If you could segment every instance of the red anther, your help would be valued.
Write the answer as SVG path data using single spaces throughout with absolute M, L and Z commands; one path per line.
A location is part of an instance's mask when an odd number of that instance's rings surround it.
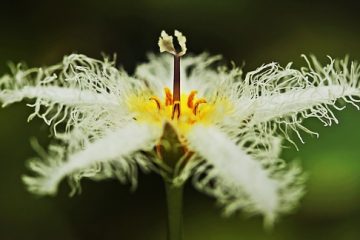
M 153 100 L 156 104 L 159 111 L 161 108 L 161 103 L 159 99 L 157 97 L 153 96 L 154 97 L 150 97 L 149 100 Z
M 194 115 L 197 115 L 197 111 L 200 104 L 206 103 L 208 102 L 204 99 L 200 99 L 196 101 L 194 105 L 193 112 Z
M 173 104 L 173 96 L 170 89 L 166 87 L 164 90 L 165 92 L 165 106 L 168 106 Z
M 194 105 L 194 100 L 195 96 L 197 93 L 198 92 L 194 90 L 192 91 L 191 91 L 188 97 L 187 106 L 191 109 L 193 109 Z

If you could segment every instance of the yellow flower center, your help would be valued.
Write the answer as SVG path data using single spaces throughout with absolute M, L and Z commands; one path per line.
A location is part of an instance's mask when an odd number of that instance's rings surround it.
M 143 94 L 140 96 L 133 96 L 128 99 L 128 108 L 135 114 L 134 118 L 138 121 L 145 121 L 150 123 L 163 124 L 164 122 L 168 122 L 172 124 L 174 128 L 178 133 L 180 137 L 186 134 L 187 131 L 195 124 L 200 122 L 204 124 L 208 124 L 216 122 L 222 119 L 232 111 L 232 107 L 228 100 L 220 100 L 213 103 L 209 103 L 203 98 L 196 98 L 197 91 L 192 91 L 188 94 L 182 93 L 179 101 L 174 101 L 170 88 L 165 88 L 163 100 L 156 96 L 152 96 L 147 94 Z

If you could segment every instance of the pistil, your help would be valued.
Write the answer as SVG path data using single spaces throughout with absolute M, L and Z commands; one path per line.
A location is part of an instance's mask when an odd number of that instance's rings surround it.
M 173 104 L 172 119 L 178 119 L 181 114 L 181 107 L 180 109 L 181 104 L 180 77 L 180 61 L 181 57 L 185 54 L 187 50 L 186 45 L 186 39 L 181 32 L 175 30 L 174 34 L 176 37 L 181 50 L 177 51 L 173 43 L 173 37 L 168 35 L 165 31 L 162 31 L 158 44 L 160 48 L 160 52 L 168 52 L 174 56 L 174 67 L 173 90 L 173 97 L 172 101 Z
M 181 113 L 181 107 L 180 109 L 181 104 L 181 100 L 180 95 L 181 97 L 180 86 L 180 61 L 181 57 L 177 55 L 174 55 L 174 69 L 173 88 L 173 108 L 172 119 L 177 118 L 179 118 Z

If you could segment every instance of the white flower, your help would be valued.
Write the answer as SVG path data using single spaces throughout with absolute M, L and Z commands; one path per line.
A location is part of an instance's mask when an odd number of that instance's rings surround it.
M 311 117 L 319 118 L 326 126 L 337 122 L 332 109 L 340 109 L 336 105 L 338 98 L 357 106 L 360 97 L 359 82 L 360 68 L 355 62 L 349 63 L 347 58 L 341 61 L 331 59 L 329 64 L 322 66 L 311 56 L 311 63 L 305 56 L 308 65 L 300 70 L 293 69 L 290 64 L 283 68 L 276 63 L 266 64 L 243 76 L 240 68 L 229 69 L 224 66 L 214 67 L 222 57 L 204 54 L 197 56 L 186 56 L 180 59 L 186 52 L 186 38 L 176 30 L 175 35 L 179 41 L 180 51 L 176 50 L 172 42 L 172 37 L 163 32 L 159 40 L 160 50 L 174 54 L 174 66 L 170 55 L 149 55 L 149 62 L 138 66 L 133 77 L 114 67 L 114 63 L 106 58 L 101 61 L 77 54 L 65 56 L 62 62 L 50 67 L 25 69 L 20 65 L 13 67 L 13 74 L 2 77 L 0 81 L 1 91 L 0 98 L 4 106 L 28 98 L 33 100 L 34 113 L 28 119 L 38 116 L 53 127 L 55 138 L 46 155 L 42 154 L 42 159 L 30 160 L 29 165 L 36 175 L 23 177 L 30 191 L 39 194 L 55 194 L 60 181 L 67 176 L 74 191 L 79 187 L 79 180 L 83 177 L 97 178 L 116 177 L 123 182 L 129 181 L 135 185 L 138 168 L 155 171 L 177 184 L 181 184 L 191 176 L 195 187 L 217 198 L 225 207 L 225 212 L 230 214 L 238 209 L 264 215 L 266 222 L 272 223 L 279 214 L 291 211 L 304 193 L 303 185 L 304 177 L 298 165 L 286 163 L 279 158 L 283 137 L 291 141 L 287 132 L 292 129 L 301 139 L 299 130 L 314 133 L 302 126 L 302 120 Z M 164 157 L 166 153 L 176 149 L 180 159 L 174 162 Z

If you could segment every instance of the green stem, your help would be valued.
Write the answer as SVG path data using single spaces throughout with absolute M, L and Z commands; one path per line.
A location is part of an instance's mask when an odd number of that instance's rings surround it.
M 182 230 L 182 204 L 183 190 L 183 186 L 174 186 L 171 182 L 165 181 L 166 194 L 167 204 L 168 215 L 167 236 L 167 240 L 181 240 L 183 239 Z

